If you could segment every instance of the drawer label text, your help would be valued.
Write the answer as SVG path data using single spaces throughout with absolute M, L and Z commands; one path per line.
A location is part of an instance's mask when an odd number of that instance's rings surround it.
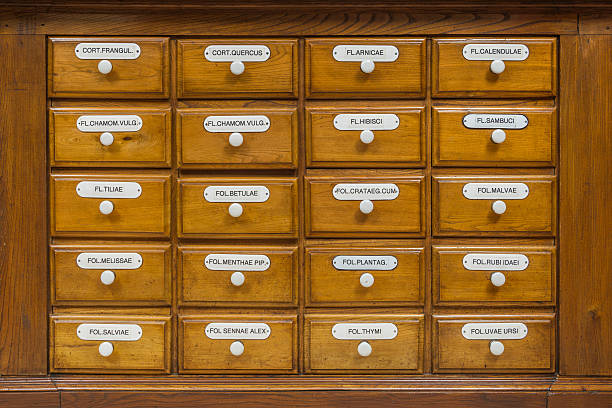
M 113 59 L 128 60 L 137 59 L 140 55 L 141 51 L 138 44 L 132 43 L 78 43 L 75 48 L 75 55 L 80 59 Z
M 236 202 L 255 202 L 259 203 L 267 201 L 270 195 L 268 188 L 264 186 L 208 186 L 204 191 L 204 198 L 209 202 L 219 203 Z
M 399 51 L 395 46 L 385 45 L 338 45 L 334 47 L 332 54 L 335 60 L 341 62 L 351 62 L 369 60 L 376 62 L 391 62 L 396 61 L 399 55 Z
M 271 329 L 268 324 L 262 323 L 243 322 L 237 323 L 210 323 L 206 326 L 205 331 L 206 336 L 211 339 L 225 339 L 238 340 L 242 339 L 259 340 L 267 339 L 271 333 Z
M 338 130 L 393 130 L 397 128 L 400 122 L 398 116 L 394 114 L 340 114 L 335 116 L 334 121 L 334 127 Z
M 524 129 L 528 124 L 528 120 L 526 116 L 521 114 L 468 114 L 463 117 L 463 122 L 464 126 L 470 129 Z
M 396 256 L 385 255 L 379 256 L 357 255 L 343 255 L 334 257 L 332 263 L 335 269 L 340 270 L 391 270 L 395 269 L 398 263 Z
M 141 117 L 137 115 L 83 115 L 78 118 L 76 122 L 77 129 L 83 132 L 134 132 L 139 131 L 142 127 L 143 121 Z
M 463 188 L 463 194 L 465 198 L 478 200 L 481 199 L 523 199 L 527 197 L 529 193 L 529 189 L 527 185 L 523 183 L 466 183 Z
M 76 191 L 79 196 L 85 198 L 137 198 L 142 194 L 142 189 L 139 183 L 133 182 L 89 181 L 81 181 L 76 187 Z
M 204 128 L 207 132 L 216 133 L 247 132 L 266 132 L 270 127 L 270 119 L 264 115 L 250 115 L 246 116 L 231 115 L 227 116 L 209 116 L 205 118 L 203 124 Z
M 479 340 L 484 339 L 488 340 L 511 339 L 522 339 L 527 336 L 528 331 L 527 326 L 522 323 L 467 323 L 462 328 L 462 334 L 464 338 L 472 340 Z
M 77 337 L 82 340 L 105 341 L 138 341 L 142 336 L 142 330 L 140 326 L 136 324 L 95 324 L 80 324 L 77 328 Z
M 213 62 L 231 62 L 235 61 L 260 62 L 267 61 L 270 56 L 270 49 L 264 45 L 210 45 L 205 48 L 204 53 L 206 60 Z
M 332 328 L 332 333 L 333 337 L 339 340 L 387 340 L 395 338 L 398 334 L 398 330 L 396 325 L 392 323 L 337 323 Z
M 343 201 L 350 201 L 355 200 L 359 201 L 364 200 L 393 200 L 399 196 L 399 187 L 395 184 L 390 183 L 382 184 L 371 184 L 361 183 L 359 184 L 336 184 L 333 188 L 332 194 L 335 199 Z
M 210 254 L 205 257 L 204 264 L 205 267 L 210 270 L 229 271 L 265 271 L 270 267 L 271 263 L 269 257 L 265 255 L 249 254 Z
M 528 58 L 529 54 L 529 50 L 527 46 L 523 44 L 466 44 L 463 49 L 463 55 L 466 60 L 497 60 L 518 61 L 522 61 Z
M 472 253 L 464 256 L 463 261 L 464 268 L 468 270 L 479 271 L 520 271 L 524 270 L 528 267 L 529 263 L 528 257 L 522 254 L 513 254 L 507 253 L 501 254 L 486 254 Z
M 105 252 L 107 253 L 80 253 L 77 257 L 76 261 L 78 266 L 83 269 L 137 269 L 141 267 L 143 263 L 142 256 L 137 253 L 121 252 L 111 253 Z

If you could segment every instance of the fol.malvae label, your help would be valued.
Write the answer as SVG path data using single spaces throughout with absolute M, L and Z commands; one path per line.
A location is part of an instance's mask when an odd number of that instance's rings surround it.
M 398 334 L 398 330 L 396 325 L 392 323 L 337 323 L 332 328 L 332 334 L 334 338 L 341 340 L 387 340 L 395 338 Z
M 104 341 L 138 341 L 142 336 L 142 330 L 140 326 L 136 324 L 121 324 L 91 323 L 87 323 L 85 324 L 80 324 L 77 328 L 77 335 L 81 340 Z
M 204 264 L 205 267 L 210 270 L 229 271 L 265 271 L 270 267 L 271 263 L 270 259 L 266 255 L 250 254 L 210 254 L 205 257 Z
M 140 254 L 127 252 L 99 253 L 80 253 L 77 257 L 76 261 L 78 266 L 83 269 L 137 269 L 141 267 L 143 263 L 142 257 Z
M 527 46 L 523 44 L 466 44 L 463 49 L 463 55 L 466 60 L 496 60 L 519 61 L 527 59 L 529 55 L 529 50 Z
M 369 60 L 376 62 L 391 62 L 396 61 L 399 55 L 399 51 L 395 46 L 385 45 L 339 45 L 335 46 L 332 52 L 334 59 L 341 62 L 347 62 Z
M 140 47 L 134 43 L 78 43 L 75 48 L 75 55 L 80 59 L 111 59 L 130 60 L 138 58 L 141 53 Z
M 83 115 L 78 118 L 76 122 L 77 129 L 83 132 L 134 132 L 138 131 L 142 128 L 143 122 L 142 118 L 137 115 Z
M 463 264 L 466 270 L 483 271 L 520 271 L 524 270 L 528 267 L 529 263 L 528 257 L 522 254 L 512 254 L 508 253 L 492 254 L 471 253 L 465 255 L 463 259 Z
M 333 187 L 332 194 L 335 199 L 343 201 L 349 201 L 356 200 L 360 201 L 365 200 L 393 200 L 399 196 L 399 187 L 395 184 L 389 183 L 379 184 L 358 183 L 360 184 L 337 184 Z
M 267 201 L 270 195 L 268 188 L 264 186 L 209 186 L 204 191 L 204 198 L 209 202 L 219 202 L 223 203 L 232 202 L 255 202 L 259 203 Z
M 204 119 L 203 125 L 205 130 L 212 133 L 251 132 L 266 132 L 270 127 L 271 120 L 266 115 L 228 115 L 226 116 L 209 116 Z
M 76 187 L 76 191 L 79 196 L 85 198 L 137 198 L 142 194 L 142 189 L 139 183 L 133 182 L 122 182 L 100 181 L 82 181 Z
M 514 339 L 522 339 L 526 337 L 528 332 L 527 326 L 522 323 L 499 322 L 501 323 L 471 323 L 465 324 L 462 328 L 462 334 L 464 338 L 472 340 L 491 340 Z
M 463 188 L 463 194 L 465 198 L 470 199 L 523 199 L 527 197 L 529 193 L 529 189 L 527 185 L 523 183 L 466 183 Z
M 210 323 L 206 326 L 205 331 L 206 336 L 211 339 L 224 339 L 239 340 L 243 339 L 256 340 L 263 340 L 268 338 L 271 333 L 271 329 L 268 324 L 263 323 L 239 322 L 237 323 L 222 322 L 218 323 Z
M 400 123 L 399 117 L 394 114 L 340 114 L 335 116 L 334 121 L 334 127 L 338 130 L 396 130 Z
M 270 49 L 264 45 L 210 45 L 204 49 L 204 56 L 208 61 L 215 62 L 231 62 L 235 61 L 258 62 L 268 61 L 270 54 Z
M 335 269 L 340 270 L 394 270 L 398 264 L 397 258 L 395 256 L 385 255 L 343 255 L 334 257 L 332 263 Z
M 529 124 L 527 117 L 521 114 L 468 114 L 463 117 L 463 122 L 464 126 L 470 129 L 523 129 Z

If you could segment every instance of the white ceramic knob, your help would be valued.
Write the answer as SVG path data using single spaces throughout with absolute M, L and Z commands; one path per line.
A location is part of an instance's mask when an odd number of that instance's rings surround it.
M 491 282 L 494 286 L 499 287 L 503 286 L 505 283 L 506 279 L 505 275 L 501 272 L 494 272 L 490 277 Z
M 506 211 L 506 204 L 505 202 L 500 200 L 497 200 L 492 203 L 492 208 L 493 212 L 499 215 L 504 214 Z
M 371 287 L 374 283 L 374 276 L 370 273 L 363 273 L 360 277 L 360 283 L 362 287 L 367 288 Z
M 231 282 L 233 285 L 238 287 L 243 285 L 245 281 L 245 277 L 243 273 L 241 272 L 233 272 L 230 278 Z
M 506 139 L 506 134 L 504 130 L 500 129 L 495 129 L 491 134 L 491 141 L 494 143 L 498 144 L 503 143 Z
M 111 201 L 105 200 L 99 204 L 99 210 L 102 214 L 107 215 L 112 213 L 114 209 L 114 205 Z
M 230 66 L 230 71 L 235 75 L 240 75 L 244 72 L 245 68 L 243 62 L 239 61 L 233 61 Z
M 361 68 L 362 72 L 366 73 L 370 73 L 373 72 L 375 67 L 375 63 L 371 60 L 365 60 L 361 62 Z
M 101 134 L 99 138 L 100 143 L 105 146 L 109 146 L 113 144 L 114 140 L 114 137 L 112 133 L 108 132 L 105 132 Z
M 358 354 L 363 357 L 366 357 L 372 354 L 372 348 L 371 346 L 368 342 L 364 341 L 358 344 Z
M 98 68 L 99 72 L 105 75 L 111 72 L 112 70 L 112 64 L 110 61 L 106 60 L 101 60 L 98 64 Z
M 112 343 L 108 342 L 102 342 L 99 346 L 99 354 L 104 357 L 108 357 L 109 356 L 113 353 L 114 349 L 114 347 Z
M 374 139 L 374 133 L 370 130 L 363 130 L 360 135 L 360 140 L 365 144 L 370 144 Z
M 359 206 L 360 210 L 363 214 L 369 214 L 373 211 L 374 207 L 374 205 L 372 201 L 370 200 L 364 200 L 362 201 L 361 201 Z
M 501 74 L 505 69 L 505 64 L 503 60 L 494 60 L 491 62 L 490 69 L 494 74 Z
M 105 285 L 110 285 L 114 282 L 115 278 L 115 273 L 110 270 L 106 270 L 101 273 L 100 278 L 101 282 Z
M 230 350 L 231 354 L 235 356 L 239 356 L 243 354 L 244 350 L 244 346 L 242 342 L 238 341 L 234 341 L 230 346 Z
M 241 216 L 243 212 L 243 208 L 241 204 L 237 203 L 232 203 L 229 207 L 229 214 L 233 217 L 239 217 Z
M 229 144 L 232 146 L 237 147 L 242 145 L 244 140 L 242 134 L 237 132 L 233 132 L 235 133 L 231 133 L 229 137 Z
M 490 341 L 490 352 L 494 355 L 498 356 L 504 353 L 504 346 L 502 342 L 493 340 L 495 341 Z

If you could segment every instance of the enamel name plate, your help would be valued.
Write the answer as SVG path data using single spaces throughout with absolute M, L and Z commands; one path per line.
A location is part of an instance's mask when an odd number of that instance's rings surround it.
M 529 189 L 527 185 L 523 183 L 466 183 L 463 188 L 463 195 L 468 199 L 523 199 L 527 197 L 529 193 Z
M 399 55 L 399 51 L 395 46 L 383 45 L 336 45 L 333 50 L 333 56 L 336 61 L 347 62 L 370 60 L 376 62 L 391 62 L 396 61 Z
M 271 265 L 270 259 L 266 255 L 246 254 L 210 254 L 205 257 L 204 264 L 206 268 L 210 270 L 229 271 L 234 271 L 238 270 L 243 271 L 266 271 Z
M 75 55 L 80 59 L 109 59 L 130 60 L 138 58 L 141 52 L 140 47 L 134 43 L 78 43 L 75 48 Z
M 496 60 L 519 61 L 527 59 L 529 55 L 529 48 L 523 44 L 467 44 L 463 49 L 463 55 L 466 60 Z
M 355 200 L 359 201 L 364 200 L 393 200 L 399 196 L 399 189 L 397 185 L 392 183 L 384 184 L 371 184 L 361 183 L 359 184 L 336 184 L 334 187 L 332 192 L 335 199 L 343 201 L 351 201 Z
M 393 130 L 398 127 L 400 122 L 398 116 L 394 114 L 340 114 L 335 116 L 334 121 L 334 127 L 338 130 Z
M 385 255 L 379 256 L 357 255 L 344 255 L 334 257 L 332 263 L 335 269 L 340 270 L 394 270 L 398 263 L 396 256 Z
M 464 256 L 463 260 L 463 264 L 466 270 L 481 271 L 520 271 L 524 270 L 528 267 L 529 263 L 528 257 L 522 254 L 511 254 L 507 253 L 503 254 L 484 254 L 472 253 Z
M 138 131 L 142 128 L 143 122 L 140 116 L 134 115 L 85 115 L 79 117 L 76 122 L 78 130 L 85 132 L 110 132 L 114 131 L 119 132 L 134 132 Z
M 207 60 L 213 62 L 234 62 L 232 61 L 260 62 L 267 61 L 270 56 L 270 49 L 264 45 L 209 45 L 204 51 L 204 55 Z
M 466 128 L 473 129 L 524 129 L 528 124 L 528 120 L 525 115 L 517 114 L 468 114 L 463 117 L 463 123 Z
M 83 269 L 137 269 L 141 267 L 143 263 L 141 255 L 137 253 L 121 252 L 115 253 L 80 253 L 77 257 L 76 261 L 78 266 Z
M 211 339 L 225 339 L 238 340 L 242 339 L 257 340 L 263 340 L 268 338 L 271 333 L 271 328 L 266 323 L 250 323 L 246 322 L 234 323 L 227 323 L 210 323 L 206 326 L 205 331 L 206 336 Z
M 204 198 L 209 202 L 219 202 L 223 203 L 232 202 L 255 202 L 259 203 L 267 201 L 270 195 L 268 188 L 264 186 L 209 186 L 204 191 Z
M 138 341 L 142 336 L 142 330 L 140 326 L 135 324 L 80 324 L 77 328 L 77 336 L 82 340 L 105 341 Z
M 212 133 L 250 132 L 266 132 L 270 127 L 270 120 L 267 116 L 263 115 L 237 116 L 233 115 L 231 116 L 209 116 L 204 119 L 203 125 L 205 130 Z
M 337 323 L 332 328 L 332 334 L 334 338 L 341 340 L 387 340 L 395 338 L 398 334 L 398 330 L 396 325 L 392 323 Z
M 526 337 L 528 330 L 526 325 L 522 323 L 467 323 L 462 328 L 462 334 L 464 338 L 472 340 L 481 340 L 520 339 Z
M 122 182 L 100 181 L 82 181 L 76 187 L 76 191 L 79 196 L 85 198 L 137 198 L 142 194 L 142 189 L 139 183 L 133 182 Z

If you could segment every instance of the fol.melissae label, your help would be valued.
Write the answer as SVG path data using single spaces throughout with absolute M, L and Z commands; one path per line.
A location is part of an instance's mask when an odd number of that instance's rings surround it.
M 336 61 L 345 62 L 369 60 L 376 62 L 391 62 L 396 61 L 399 55 L 399 51 L 395 46 L 385 45 L 371 45 L 338 45 L 333 48 L 333 56 Z
M 528 120 L 526 116 L 521 114 L 468 114 L 463 117 L 463 122 L 464 126 L 470 129 L 524 129 L 528 124 Z
M 334 257 L 332 263 L 335 269 L 340 270 L 394 270 L 398 263 L 396 256 L 384 255 L 380 256 L 366 255 L 343 255 Z
M 76 124 L 79 131 L 86 132 L 134 132 L 138 131 L 142 128 L 143 122 L 141 117 L 137 115 L 83 115 L 78 118 Z
M 463 260 L 463 264 L 466 270 L 485 271 L 520 271 L 524 270 L 528 267 L 529 263 L 528 257 L 522 254 L 501 253 L 497 254 L 491 254 L 471 253 L 464 256 Z
M 528 331 L 527 326 L 522 323 L 501 322 L 499 323 L 471 323 L 465 324 L 462 328 L 462 334 L 464 338 L 472 340 L 489 340 L 512 339 L 522 339 L 527 336 Z
M 256 340 L 263 340 L 268 338 L 271 333 L 271 329 L 268 324 L 262 323 L 241 322 L 237 323 L 230 323 L 224 322 L 222 323 L 210 323 L 206 326 L 205 331 L 206 336 L 211 339 L 224 339 L 239 340 L 243 339 Z
M 80 197 L 89 198 L 137 198 L 142 194 L 142 189 L 139 183 L 133 182 L 122 182 L 100 181 L 82 181 L 76 187 L 76 192 Z
M 136 324 L 113 324 L 99 323 L 93 324 L 82 324 L 77 327 L 77 336 L 82 340 L 105 341 L 134 341 L 139 340 L 142 336 L 142 330 L 140 326 Z
M 129 60 L 138 58 L 141 52 L 140 47 L 134 43 L 78 43 L 75 48 L 75 55 L 80 59 L 116 59 Z
M 271 262 L 268 256 L 255 254 L 210 254 L 205 257 L 204 264 L 206 268 L 210 270 L 231 271 L 265 271 L 270 267 Z
M 527 59 L 529 55 L 529 50 L 527 46 L 523 44 L 466 44 L 463 49 L 463 55 L 466 60 L 496 60 L 519 61 Z
M 395 338 L 398 334 L 398 330 L 396 325 L 392 323 L 337 323 L 332 328 L 332 334 L 334 338 L 341 340 L 387 340 Z
M 215 62 L 231 62 L 235 61 L 258 62 L 262 62 L 268 60 L 270 56 L 270 49 L 264 45 L 209 45 L 204 51 L 204 56 L 208 61 Z
M 127 252 L 101 253 L 80 253 L 77 257 L 76 261 L 78 266 L 83 269 L 137 269 L 141 267 L 143 263 L 142 257 L 140 254 Z
M 395 130 L 399 125 L 400 121 L 398 116 L 394 114 L 340 114 L 335 116 L 334 121 L 334 127 L 338 130 Z
M 220 202 L 224 203 L 229 202 L 258 202 L 258 203 L 267 201 L 270 195 L 268 188 L 264 186 L 209 186 L 204 191 L 204 198 L 209 202 Z
M 264 115 L 230 115 L 228 116 L 209 116 L 204 119 L 203 125 L 206 131 L 213 133 L 249 132 L 266 132 L 270 127 L 270 119 Z
M 395 184 L 390 183 L 380 184 L 374 184 L 361 183 L 357 184 L 336 184 L 333 189 L 332 193 L 334 198 L 341 201 L 364 200 L 393 200 L 399 196 L 399 187 Z
M 468 199 L 523 199 L 527 197 L 529 193 L 529 189 L 527 185 L 523 183 L 466 183 L 463 188 L 463 195 Z

